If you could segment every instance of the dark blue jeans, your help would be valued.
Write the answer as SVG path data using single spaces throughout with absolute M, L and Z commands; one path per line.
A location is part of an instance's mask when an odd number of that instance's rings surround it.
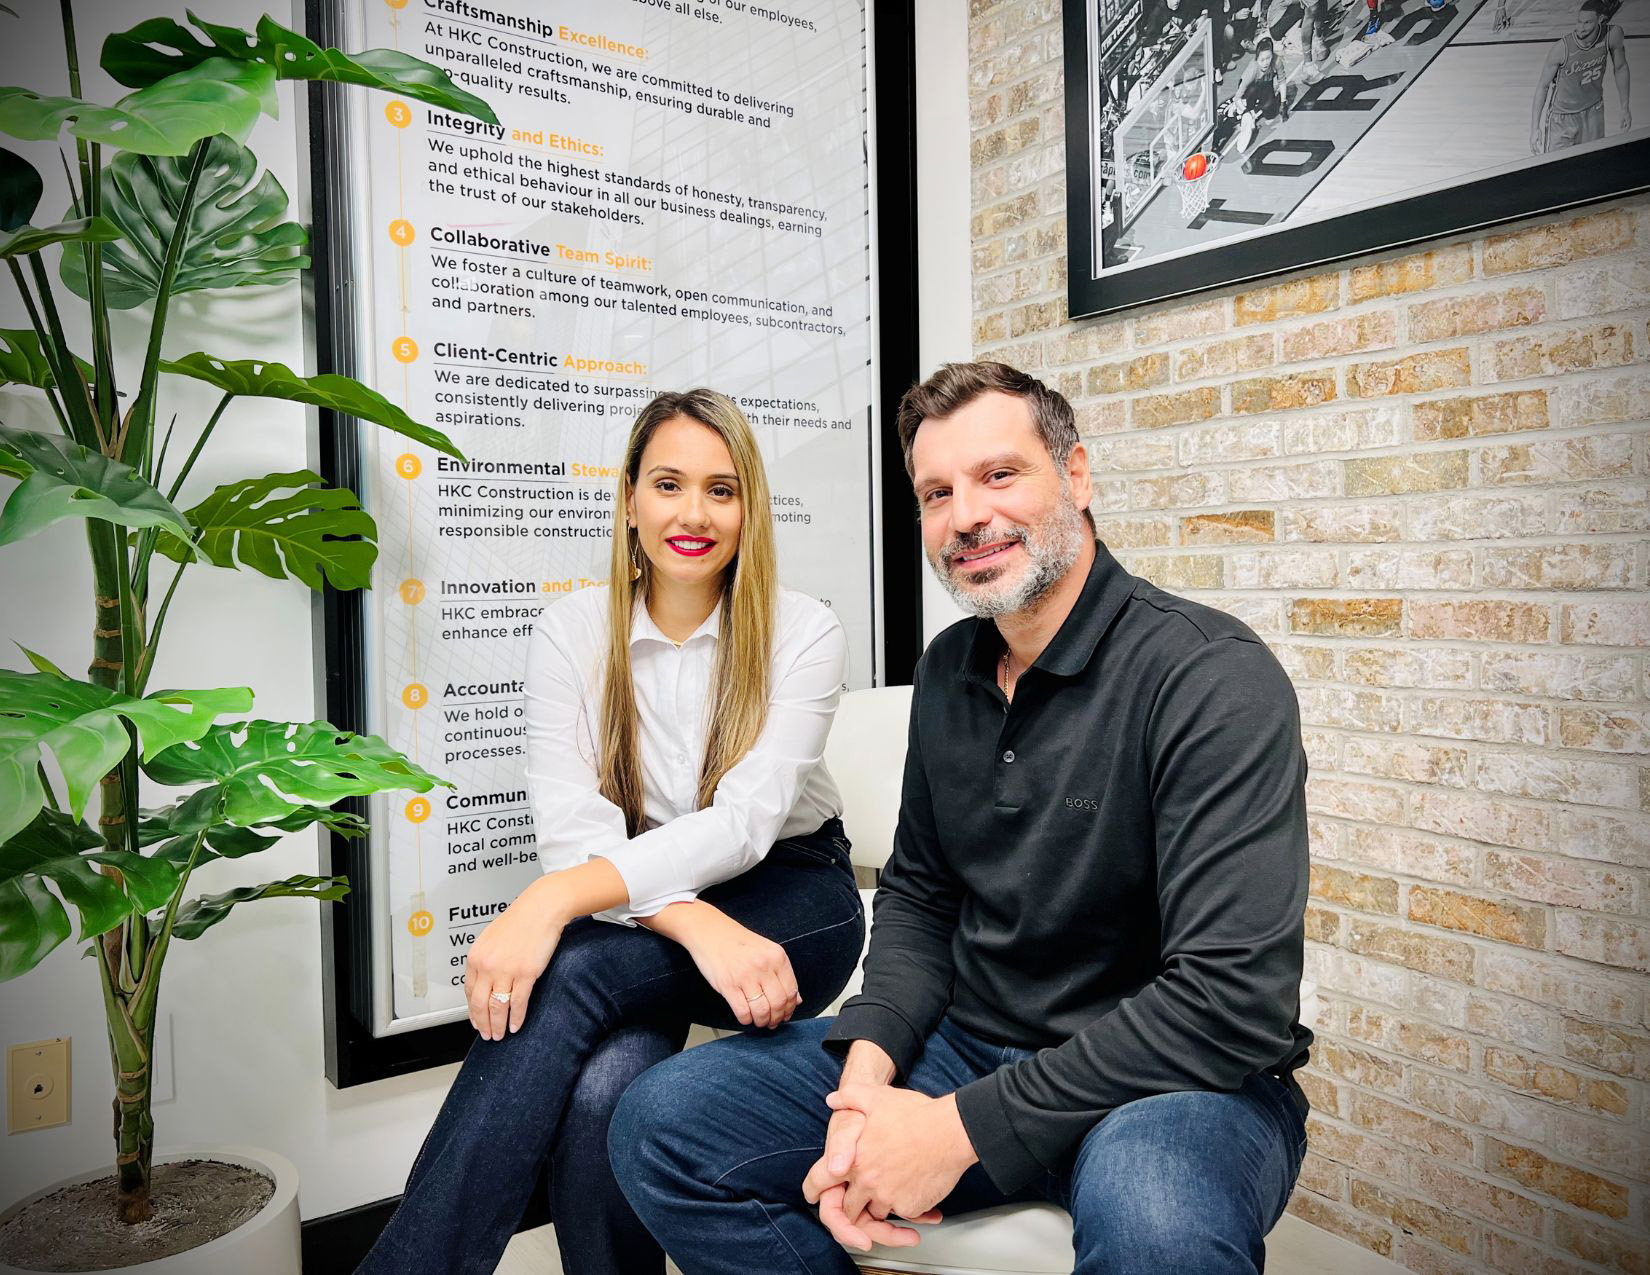
M 639 1275 L 663 1269 L 663 1256 L 616 1186 L 607 1158 L 608 1123 L 616 1103 L 636 1076 L 681 1048 L 690 1022 L 738 1029 L 727 1004 L 703 980 L 684 947 L 648 931 L 585 918 L 567 927 L 548 970 L 535 987 L 522 1029 L 497 1041 L 475 1041 L 413 1166 L 400 1206 L 358 1271 L 368 1275 L 452 1275 L 493 1272 L 546 1165 L 552 1217 L 566 1275 Z M 858 963 L 865 924 L 840 821 L 831 820 L 813 835 L 777 842 L 759 866 L 700 895 L 740 923 L 785 947 L 803 998 L 797 1015 L 817 1014 L 836 997 Z
M 768 1038 L 744 1037 L 714 1042 L 656 1066 L 628 1090 L 612 1120 L 609 1145 L 613 1169 L 636 1211 L 686 1275 L 853 1275 L 856 1267 L 801 1197 L 802 1178 L 822 1152 L 829 1111 L 823 1099 L 840 1080 L 840 1062 L 820 1047 L 830 1020 L 787 1024 Z M 1234 1093 L 1192 1091 L 1151 1096 L 1118 1107 L 1095 1126 L 1068 1163 L 1010 1196 L 997 1190 L 978 1164 L 966 1172 L 939 1210 L 947 1216 L 1007 1203 L 1049 1200 L 1073 1215 L 1077 1275 L 1183 1271 L 1206 1275 L 1249 1275 L 1264 1269 L 1264 1237 L 1282 1214 L 1305 1152 L 1305 1121 L 1288 1088 L 1273 1075 L 1256 1074 Z M 947 1020 L 928 1039 L 907 1086 L 932 1096 L 941 1095 L 1027 1056 L 1030 1051 L 986 1043 Z

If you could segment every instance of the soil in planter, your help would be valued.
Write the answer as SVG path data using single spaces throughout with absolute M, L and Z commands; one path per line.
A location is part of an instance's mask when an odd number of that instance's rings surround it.
M 112 1175 L 58 1190 L 34 1202 L 0 1228 L 0 1262 L 34 1272 L 82 1272 L 118 1269 L 186 1252 L 231 1232 L 257 1214 L 274 1194 L 275 1182 L 248 1167 L 200 1158 L 154 1165 L 151 1180 L 153 1216 L 149 1222 L 129 1225 L 120 1221 L 115 1211 L 116 1177 Z

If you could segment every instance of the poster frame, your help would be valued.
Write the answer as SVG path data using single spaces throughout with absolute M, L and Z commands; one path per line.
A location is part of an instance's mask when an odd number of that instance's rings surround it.
M 883 682 L 909 685 L 922 643 L 919 534 L 894 422 L 898 397 L 917 379 L 917 332 L 914 9 L 911 0 L 866 0 L 871 36 L 869 52 L 875 170 L 873 243 L 878 259 L 876 313 L 898 321 L 873 323 L 880 365 L 881 436 L 873 441 L 880 458 L 880 489 L 866 492 L 867 509 L 881 510 L 880 560 Z M 374 881 L 367 838 L 349 840 L 323 831 L 321 871 L 349 876 L 351 895 L 320 911 L 325 1076 L 341 1089 L 458 1062 L 468 1050 L 475 1031 L 463 1020 L 379 1036 L 372 1034 Z M 312 325 L 314 372 L 356 375 L 363 362 L 354 344 L 359 308 L 368 304 L 366 282 L 355 279 L 352 148 L 345 86 L 311 82 L 303 104 L 308 152 L 306 179 L 313 263 L 305 306 Z M 367 720 L 366 599 L 362 592 L 327 588 L 316 599 L 312 614 L 317 716 L 347 730 L 364 731 Z M 330 484 L 357 490 L 364 470 L 357 428 L 349 418 L 321 409 L 311 438 L 312 464 Z M 347 45 L 346 0 L 300 0 L 308 37 L 326 46 Z M 366 818 L 366 800 L 349 799 L 338 806 Z
M 1068 313 L 1076 321 L 1379 252 L 1389 251 L 1650 189 L 1650 136 L 1437 190 L 1429 190 L 1263 235 L 1222 243 L 1102 278 L 1094 278 L 1097 211 L 1092 200 L 1092 152 L 1089 0 L 1062 0 L 1067 178 Z

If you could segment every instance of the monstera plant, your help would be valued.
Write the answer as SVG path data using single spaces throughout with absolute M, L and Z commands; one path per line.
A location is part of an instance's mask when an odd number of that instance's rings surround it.
M 305 229 L 286 218 L 286 192 L 243 143 L 260 115 L 275 113 L 277 80 L 327 80 L 379 89 L 496 123 L 491 109 L 428 63 L 385 49 L 345 55 L 264 18 L 251 33 L 201 21 L 148 20 L 104 42 L 100 66 L 131 92 L 110 106 L 82 100 L 72 10 L 63 0 L 68 97 L 0 87 L 0 134 L 56 146 L 71 194 L 61 221 L 36 217 L 45 183 L 23 156 L 0 150 L 0 251 L 29 327 L 0 331 L 0 381 L 12 402 L 37 394 L 40 431 L 0 424 L 0 474 L 15 481 L 0 510 L 0 552 L 20 552 L 27 537 L 70 518 L 82 523 L 90 553 L 93 596 L 64 603 L 88 608 L 90 645 L 84 678 L 37 652 L 13 632 L 32 672 L 0 671 L 0 980 L 24 975 L 73 934 L 101 987 L 114 1068 L 117 1210 L 130 1223 L 148 1218 L 153 1139 L 150 1069 L 162 972 L 173 941 L 198 939 L 242 903 L 281 896 L 336 900 L 348 889 L 342 877 L 303 875 L 194 896 L 197 873 L 269 848 L 284 834 L 319 824 L 350 837 L 365 830 L 359 816 L 332 807 L 342 799 L 442 783 L 381 740 L 318 723 L 252 720 L 249 688 L 150 689 L 159 644 L 180 579 L 205 567 L 252 570 L 317 588 L 366 588 L 376 551 L 374 523 L 355 498 L 306 470 L 258 475 L 218 487 L 185 508 L 180 501 L 201 451 L 240 414 L 239 400 L 265 398 L 321 406 L 458 457 L 452 442 L 358 382 L 219 353 L 165 354 L 168 307 L 181 292 L 290 285 L 308 264 Z M 179 422 L 167 403 L 169 386 L 202 381 L 222 392 L 207 420 Z M 115 347 L 110 312 L 131 309 L 148 333 L 129 360 Z M 153 809 L 141 804 L 145 782 L 183 795 Z M 65 319 L 80 305 L 87 337 L 78 349 Z M 7 627 L 27 628 L 30 616 L 12 609 Z

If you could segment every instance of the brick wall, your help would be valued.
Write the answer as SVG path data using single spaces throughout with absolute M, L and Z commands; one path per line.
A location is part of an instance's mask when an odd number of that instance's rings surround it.
M 1650 418 L 1650 200 L 1638 198 L 1097 321 L 1066 320 L 1062 50 L 1058 0 L 972 0 L 969 34 L 975 351 L 1035 370 L 1072 399 L 1098 477 L 1094 511 L 1102 538 L 1135 573 L 1238 615 L 1266 638 L 1297 685 L 1311 766 L 1312 903 L 1308 913 L 1308 972 L 1324 990 L 1308 1087 L 1316 1112 L 1293 1212 L 1419 1271 L 1650 1272 L 1650 1034 L 1645 1019 L 1650 950 L 1650 766 L 1647 422 Z

